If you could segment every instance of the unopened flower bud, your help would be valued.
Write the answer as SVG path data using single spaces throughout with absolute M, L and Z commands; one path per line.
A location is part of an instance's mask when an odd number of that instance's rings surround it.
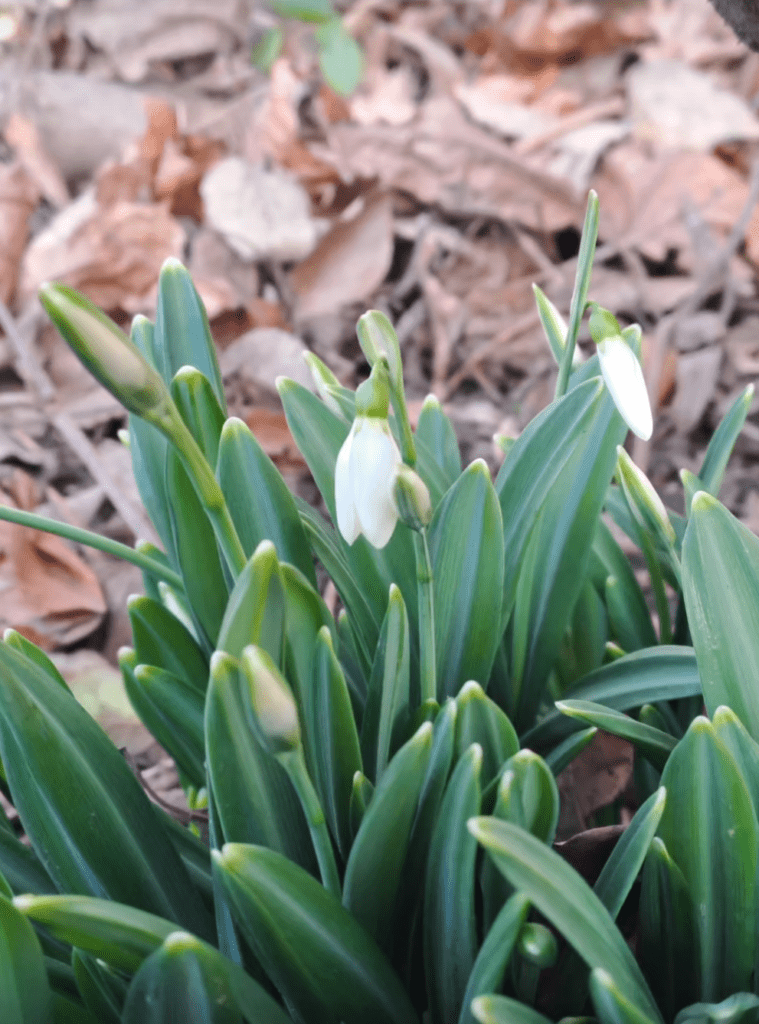
M 301 746 L 301 733 L 297 709 L 291 689 L 271 658 L 265 651 L 254 645 L 250 645 L 242 651 L 241 662 L 243 677 L 248 682 L 256 731 L 266 748 L 274 755 L 292 752 Z
M 340 405 L 339 396 L 344 389 L 337 378 L 321 359 L 311 352 L 306 352 L 303 357 L 310 371 L 317 393 L 327 407 L 337 416 L 343 417 L 344 412 Z
M 162 378 L 125 334 L 96 306 L 73 289 L 62 284 L 48 283 L 39 289 L 40 301 L 62 336 L 80 360 L 98 381 L 116 397 L 127 410 L 139 416 L 147 416 L 168 399 L 168 390 Z
M 430 522 L 432 515 L 432 506 L 429 492 L 424 482 L 416 472 L 401 462 L 396 471 L 393 487 L 393 497 L 399 518 L 405 525 L 414 530 L 419 531 L 425 528 Z
M 618 445 L 617 452 L 618 456 L 616 474 L 632 514 L 644 532 L 652 538 L 658 549 L 667 552 L 673 551 L 676 540 L 676 535 L 664 505 L 656 491 L 644 473 L 637 467 L 624 449 Z

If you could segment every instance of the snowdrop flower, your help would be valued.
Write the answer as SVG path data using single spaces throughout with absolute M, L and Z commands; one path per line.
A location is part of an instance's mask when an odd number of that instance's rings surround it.
M 338 455 L 335 474 L 335 496 L 338 528 L 346 541 L 351 545 L 362 534 L 374 548 L 381 549 L 390 541 L 399 517 L 393 494 L 397 469 L 402 463 L 401 456 L 386 418 L 358 415 Z
M 637 436 L 646 441 L 650 439 L 653 429 L 652 411 L 641 366 L 635 354 L 620 335 L 604 338 L 598 346 L 598 357 L 604 381 L 619 412 L 629 427 Z
M 652 412 L 640 362 L 636 354 L 622 335 L 621 329 L 615 317 L 597 304 L 593 302 L 589 325 L 591 336 L 597 344 L 598 357 L 604 381 L 619 412 L 631 430 L 640 438 L 647 441 L 651 437 L 653 429 Z

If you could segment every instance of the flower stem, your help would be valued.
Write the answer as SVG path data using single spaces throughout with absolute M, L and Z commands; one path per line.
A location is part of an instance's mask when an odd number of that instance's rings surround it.
M 341 886 L 334 855 L 334 851 L 322 807 L 306 766 L 302 746 L 295 750 L 278 756 L 278 760 L 284 766 L 300 800 L 307 820 L 317 859 L 324 888 L 335 895 L 337 899 L 341 900 Z
M 414 533 L 417 575 L 419 623 L 420 669 L 420 704 L 429 699 L 437 699 L 437 682 L 435 636 L 434 591 L 434 579 L 427 538 L 427 530 L 423 529 Z
M 53 520 L 37 514 L 13 508 L 0 504 L 0 520 L 6 521 L 56 535 L 77 543 L 99 550 L 131 563 L 168 583 L 179 591 L 184 593 L 184 584 L 180 575 L 149 556 L 124 544 L 91 531 Z

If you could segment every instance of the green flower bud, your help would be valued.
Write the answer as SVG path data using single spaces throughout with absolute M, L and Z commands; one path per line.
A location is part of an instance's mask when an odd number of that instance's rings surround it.
M 129 412 L 145 417 L 165 403 L 169 396 L 165 382 L 125 334 L 96 306 L 73 289 L 62 284 L 48 283 L 39 289 L 40 301 L 62 336 L 83 364 L 101 384 L 115 396 Z
M 291 689 L 271 658 L 265 651 L 254 645 L 250 645 L 242 651 L 241 666 L 243 677 L 248 683 L 254 717 L 253 725 L 265 747 L 275 756 L 296 751 L 301 747 L 301 733 L 297 709 Z
M 429 491 L 420 476 L 413 470 L 404 464 L 400 464 L 397 468 L 393 485 L 393 498 L 401 521 L 410 528 L 418 531 L 424 529 L 430 522 L 432 515 L 432 507 Z
M 647 477 L 633 462 L 629 454 L 619 445 L 617 451 L 618 456 L 616 474 L 632 513 L 641 528 L 654 539 L 660 549 L 671 550 L 676 542 L 676 535 L 662 501 Z

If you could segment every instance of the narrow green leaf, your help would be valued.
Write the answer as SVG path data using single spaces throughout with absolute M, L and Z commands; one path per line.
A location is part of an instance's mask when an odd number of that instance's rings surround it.
M 476 960 L 478 946 L 475 919 L 475 863 L 477 844 L 467 830 L 466 821 L 480 810 L 480 775 L 482 764 L 482 748 L 474 743 L 459 761 L 449 781 L 430 846 L 426 877 L 423 922 L 424 959 L 431 1024 L 458 1020 L 469 978 Z
M 75 948 L 72 952 L 72 965 L 77 988 L 86 1007 L 97 1021 L 103 1024 L 121 1024 L 121 1013 L 127 988 L 124 979 L 101 961 L 90 954 Z
M 529 900 L 521 894 L 514 894 L 502 907 L 486 936 L 478 954 L 468 981 L 458 1024 L 474 1024 L 475 1020 L 471 1008 L 473 999 L 499 988 L 521 930 L 530 908 Z
M 656 837 L 652 842 L 644 864 L 639 907 L 641 964 L 666 1020 L 671 1020 L 680 1009 L 697 998 L 700 991 L 700 969 L 695 908 L 682 873 L 668 852 L 662 840 Z
M 549 1024 L 549 1019 L 529 1006 L 515 999 L 509 997 L 494 995 L 484 995 L 478 997 L 472 1002 L 471 1011 L 474 1018 L 480 1024 Z
M 251 556 L 236 581 L 227 603 L 217 642 L 217 649 L 239 659 L 244 648 L 250 644 L 263 647 L 278 665 L 282 663 L 284 642 L 285 599 L 280 567 L 274 546 L 270 541 L 262 541 Z
M 381 631 L 371 675 L 362 725 L 361 742 L 364 770 L 377 785 L 386 767 L 392 753 L 393 739 L 405 724 L 409 711 L 410 664 L 408 619 L 401 591 L 393 585 L 390 590 L 387 612 Z
M 619 712 L 638 707 L 644 704 L 693 696 L 701 694 L 701 683 L 694 653 L 691 648 L 679 646 L 661 646 L 657 648 L 638 651 L 621 658 L 592 672 L 566 693 L 565 699 L 592 701 Z M 541 722 L 521 737 L 522 744 L 540 752 L 548 750 L 581 726 L 556 710 L 547 713 Z
M 504 712 L 486 694 L 478 683 L 471 681 L 463 686 L 456 698 L 457 707 L 455 749 L 454 760 L 458 760 L 475 741 L 482 747 L 483 759 L 482 781 L 485 786 L 499 773 L 504 763 L 519 751 L 519 741 L 513 726 Z
M 350 828 L 350 805 L 354 775 L 362 769 L 360 744 L 347 685 L 339 662 L 336 658 L 329 629 L 323 626 L 317 637 L 314 656 L 313 709 L 314 731 L 319 740 L 313 747 L 314 781 L 331 831 L 343 859 L 347 860 L 352 840 Z
M 601 1024 L 652 1024 L 659 1019 L 647 1013 L 622 993 L 608 972 L 600 968 L 595 968 L 590 975 L 590 991 L 594 1007 Z
M 403 867 L 421 792 L 432 749 L 433 726 L 426 722 L 393 757 L 376 788 L 353 844 L 347 864 L 343 886 L 343 904 L 389 956 L 393 956 L 393 925 L 397 916 L 396 897 L 402 882 Z
M 376 1024 L 416 1024 L 417 1017 L 401 984 L 373 940 L 331 893 L 327 892 L 313 877 L 276 852 L 262 847 L 227 844 L 221 853 L 213 853 L 239 925 L 271 979 L 300 1018 L 322 1024 Z
M 221 435 L 217 467 L 217 475 L 240 539 L 247 553 L 252 553 L 264 539 L 274 543 L 279 561 L 293 564 L 303 573 L 312 585 L 316 586 L 316 578 L 308 542 L 292 495 L 279 472 L 245 423 L 236 417 L 226 420 Z
M 759 739 L 759 693 L 754 683 L 759 675 L 759 539 L 714 498 L 700 491 L 693 501 L 683 546 L 683 589 L 688 619 L 703 687 L 704 701 L 708 712 L 711 716 L 719 705 L 728 705 L 742 721 L 754 739 Z
M 659 771 L 663 770 L 669 756 L 677 744 L 676 738 L 659 729 L 640 722 L 627 715 L 592 702 L 580 700 L 564 700 L 555 702 L 557 709 L 568 716 L 593 725 L 598 728 L 632 742 L 640 751 Z
M 500 639 L 498 626 L 503 588 L 503 526 L 497 497 L 484 462 L 477 460 L 468 467 L 445 496 L 435 513 L 429 528 L 429 548 L 433 567 L 438 700 L 456 694 L 464 683 L 472 679 L 484 685 L 489 678 Z
M 26 918 L 4 897 L 0 895 L 0 1018 L 4 1024 L 50 1024 L 52 1009 L 51 993 L 46 973 L 42 950 L 33 929 Z
M 165 669 L 180 677 L 201 694 L 205 693 L 208 677 L 208 661 L 195 640 L 183 624 L 162 605 L 148 597 L 135 595 L 128 599 L 127 605 L 136 653 L 136 663 L 152 665 Z
M 424 400 L 417 424 L 415 440 L 426 445 L 433 458 L 444 473 L 448 488 L 456 481 L 461 473 L 461 460 L 458 441 L 451 421 L 434 395 L 428 395 Z
M 751 796 L 757 820 L 759 820 L 759 745 L 751 737 L 741 721 L 729 707 L 721 706 L 715 712 L 712 722 L 717 736 L 730 752 L 741 774 Z
M 156 365 L 168 385 L 179 369 L 185 366 L 195 367 L 208 379 L 222 411 L 226 417 L 225 395 L 214 343 L 203 304 L 185 267 L 177 259 L 169 258 L 164 262 L 159 276 L 157 309 L 153 343 Z
M 537 285 L 533 283 L 533 291 L 536 301 L 537 308 L 541 323 L 556 363 L 560 365 L 566 343 L 567 326 L 555 305 L 549 300 L 545 294 Z
M 622 993 L 660 1024 L 662 1019 L 647 985 L 631 952 L 603 904 L 579 875 L 556 853 L 536 838 L 511 824 L 491 818 L 476 818 L 469 822 L 469 829 L 486 849 L 512 885 L 526 895 L 536 907 L 559 931 L 584 959 L 590 968 L 602 967 L 610 973 Z
M 349 807 L 349 820 L 351 835 L 355 840 L 364 817 L 373 797 L 374 787 L 372 783 L 361 771 L 357 771 L 354 776 Z
M 5 645 L 0 645 L 0 750 L 13 800 L 37 855 L 56 884 L 62 890 L 105 896 L 165 915 L 203 935 L 213 931 L 199 897 L 145 793 L 115 746 L 74 697 L 28 660 Z
M 657 639 L 643 593 L 636 579 L 630 563 L 615 540 L 603 519 L 598 519 L 591 557 L 591 572 L 596 571 L 594 581 L 599 590 L 605 592 L 611 634 L 626 653 L 656 645 Z M 615 582 L 610 584 L 609 577 Z
M 545 755 L 545 761 L 555 777 L 583 751 L 589 744 L 598 731 L 594 726 L 571 734 Z
M 616 919 L 639 874 L 657 830 L 666 804 L 666 789 L 662 787 L 642 804 L 618 841 L 603 868 L 594 886 L 594 891 L 611 916 Z
M 54 893 L 58 890 L 34 851 L 20 841 L 13 832 L 0 827 L 0 871 L 12 890 L 14 894 L 27 893 Z
M 716 497 L 721 485 L 725 469 L 735 443 L 742 429 L 752 403 L 755 389 L 753 384 L 749 384 L 732 405 L 713 434 L 698 474 L 704 490 Z
M 213 656 L 206 704 L 205 723 L 207 770 L 223 839 L 229 842 L 252 842 L 271 847 L 310 870 L 315 870 L 314 852 L 304 814 L 291 782 L 282 766 L 263 748 L 249 722 L 249 687 L 241 682 L 238 663 L 228 655 L 218 652 Z
M 696 1003 L 683 1009 L 677 1016 L 675 1024 L 740 1024 L 755 1024 L 759 1017 L 759 997 L 752 993 L 742 992 L 728 997 L 720 1003 Z
M 33 662 L 53 680 L 65 689 L 69 691 L 69 686 L 55 665 L 42 650 L 15 630 L 9 628 L 4 631 L 3 642 Z
M 734 992 L 747 989 L 753 972 L 756 943 L 756 879 L 758 846 L 757 821 L 749 792 L 735 762 L 708 719 L 697 717 L 670 757 L 662 776 L 662 784 L 667 790 L 667 802 L 660 826 L 660 834 L 670 854 L 682 871 L 688 889 L 697 908 L 697 928 L 700 940 L 701 998 L 705 1001 L 716 1001 Z
M 196 368 L 184 365 L 175 375 L 171 383 L 171 395 L 183 419 L 211 467 L 216 465 L 220 436 L 225 420 L 225 415 L 207 377 Z

